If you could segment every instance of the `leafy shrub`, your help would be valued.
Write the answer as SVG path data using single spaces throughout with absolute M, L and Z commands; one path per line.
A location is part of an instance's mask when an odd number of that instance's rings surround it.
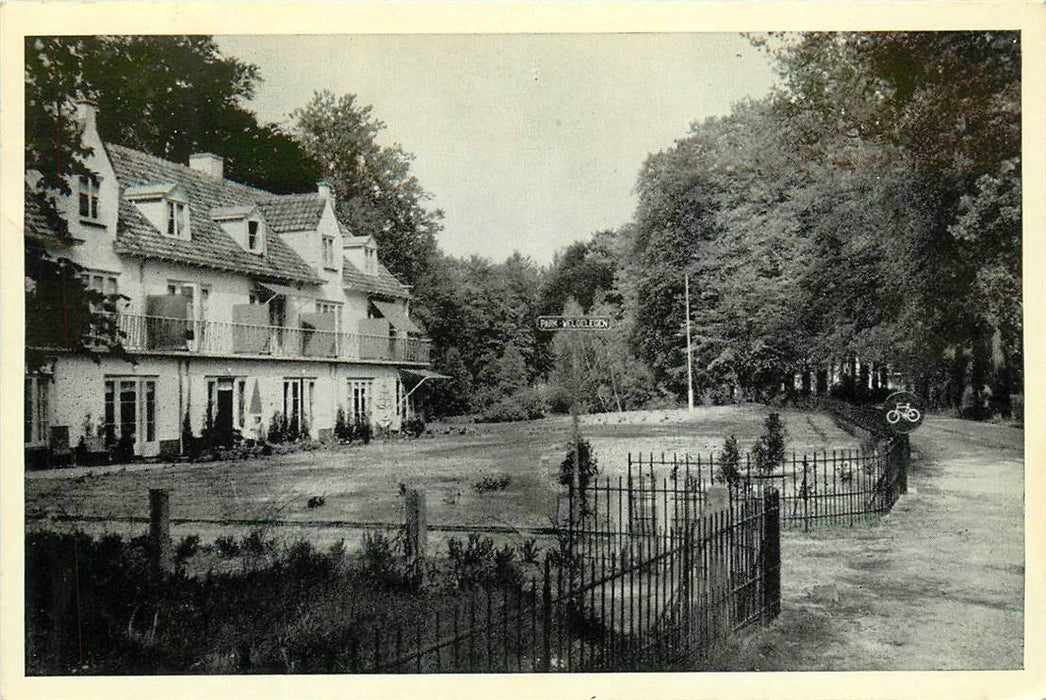
M 424 418 L 416 414 L 404 421 L 402 428 L 403 432 L 408 436 L 416 438 L 421 436 L 426 431 L 426 424 Z
M 387 589 L 398 588 L 402 580 L 397 564 L 396 548 L 393 541 L 383 531 L 365 532 L 361 546 L 358 571 L 361 576 L 369 580 L 378 587 Z
M 472 485 L 473 490 L 478 493 L 482 493 L 503 490 L 508 487 L 511 482 L 511 476 L 506 474 L 499 477 L 484 476 Z
M 541 550 L 536 543 L 536 539 L 532 537 L 525 541 L 522 546 L 521 553 L 522 561 L 529 564 L 535 563 L 538 559 Z
M 488 583 L 493 579 L 495 574 L 494 547 L 492 539 L 488 537 L 482 537 L 476 533 L 470 533 L 465 544 L 456 538 L 451 538 L 448 542 L 448 558 L 455 585 L 460 588 L 465 588 Z
M 343 407 L 339 406 L 337 410 L 335 423 L 333 431 L 336 439 L 343 441 L 351 441 L 353 437 L 352 427 L 347 421 L 345 411 Z
M 241 546 L 243 553 L 253 556 L 260 556 L 265 554 L 271 550 L 275 542 L 265 537 L 265 531 L 261 528 L 255 528 L 242 538 Z
M 193 534 L 185 537 L 180 541 L 175 550 L 175 561 L 180 564 L 193 557 L 199 549 L 200 541 L 200 536 Z
M 325 504 L 325 496 L 310 496 L 307 502 L 307 507 L 310 509 L 321 507 Z
M 740 482 L 742 476 L 740 470 L 741 457 L 736 437 L 732 434 L 724 442 L 723 448 L 717 456 L 717 465 L 716 480 L 731 486 L 737 486 Z
M 237 556 L 240 552 L 240 544 L 236 539 L 229 535 L 222 535 L 215 539 L 215 546 L 218 556 L 226 558 Z
M 514 548 L 510 545 L 506 544 L 494 552 L 494 579 L 499 585 L 515 587 L 522 583 L 523 578 L 523 574 L 515 560 L 516 554 Z
M 575 460 L 575 450 L 577 455 L 578 469 L 578 485 L 583 492 L 599 472 L 598 461 L 588 440 L 578 437 L 570 442 L 567 454 L 560 466 L 560 476 L 559 480 L 561 485 L 568 486 L 572 483 Z
M 267 434 L 267 442 L 274 444 L 281 444 L 288 440 L 288 422 L 285 416 L 281 412 L 277 411 L 273 415 L 269 423 Z
M 364 445 L 369 444 L 373 436 L 373 430 L 369 420 L 365 417 L 361 416 L 357 416 L 353 430 L 354 436 L 362 441 Z
M 772 411 L 764 421 L 764 432 L 753 447 L 752 452 L 756 467 L 760 472 L 769 473 L 784 463 L 786 455 L 785 444 L 787 433 L 778 413 Z
M 496 401 L 485 409 L 478 418 L 479 422 L 495 423 L 506 422 L 513 422 L 538 419 L 544 417 L 549 409 L 548 404 L 541 392 L 532 388 L 526 387 Z

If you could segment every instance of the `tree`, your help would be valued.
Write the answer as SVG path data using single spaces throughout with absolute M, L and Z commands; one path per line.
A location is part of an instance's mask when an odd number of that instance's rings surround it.
M 378 244 L 382 261 L 392 273 L 408 284 L 413 284 L 421 278 L 436 250 L 436 237 L 441 227 L 442 211 L 426 209 L 425 203 L 430 197 L 409 169 L 413 157 L 398 145 L 380 146 L 376 140 L 386 125 L 372 116 L 372 107 L 359 105 L 356 95 L 349 94 L 338 97 L 326 91 L 316 93 L 308 105 L 291 113 L 296 122 L 295 135 L 305 153 L 319 165 L 323 177 L 331 186 L 337 197 L 337 216 L 356 235 L 374 237 Z
M 98 123 L 102 140 L 129 146 L 175 162 L 187 163 L 190 153 L 205 151 L 223 155 L 226 177 L 278 192 L 313 191 L 320 170 L 289 136 L 274 125 L 261 125 L 241 103 L 252 98 L 259 75 L 258 67 L 222 55 L 211 38 L 200 36 L 95 36 L 87 37 L 31 37 L 26 40 L 26 159 L 44 174 L 46 188 L 60 190 L 63 175 L 78 174 L 75 133 L 72 111 L 76 99 L 94 99 L 103 118 Z
M 66 258 L 55 258 L 31 243 L 25 249 L 25 362 L 28 371 L 37 371 L 48 363 L 55 350 L 69 351 L 99 361 L 100 353 L 107 352 L 128 361 L 134 361 L 121 344 L 123 335 L 119 329 L 115 314 L 118 302 L 126 298 L 116 294 L 110 295 L 88 288 L 84 281 L 82 268 Z

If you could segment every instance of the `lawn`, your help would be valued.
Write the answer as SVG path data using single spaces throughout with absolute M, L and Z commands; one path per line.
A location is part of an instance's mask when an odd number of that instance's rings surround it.
M 411 440 L 374 441 L 369 445 L 338 446 L 253 460 L 190 464 L 165 464 L 27 473 L 25 500 L 27 522 L 31 528 L 59 528 L 50 515 L 113 519 L 148 516 L 148 489 L 169 488 L 172 518 L 212 522 L 174 524 L 173 535 L 198 534 L 207 542 L 229 528 L 214 522 L 228 520 L 298 523 L 304 527 L 280 527 L 293 537 L 304 536 L 318 544 L 359 537 L 361 524 L 401 522 L 400 485 L 424 491 L 431 526 L 546 528 L 557 508 L 559 493 L 556 476 L 570 437 L 570 417 L 555 417 L 536 421 L 494 425 L 432 425 L 437 436 Z M 719 449 L 725 436 L 735 434 L 746 449 L 759 434 L 768 408 L 756 405 L 701 407 L 691 414 L 684 410 L 632 412 L 583 416 L 582 433 L 592 444 L 603 475 L 613 478 L 626 473 L 628 453 L 684 453 L 708 455 Z M 858 443 L 821 414 L 782 409 L 790 450 L 803 451 L 853 447 Z M 100 523 L 79 524 L 89 532 L 139 532 L 142 524 Z M 473 487 L 482 480 L 503 481 L 509 479 L 505 488 L 484 492 Z M 324 505 L 309 508 L 308 501 L 321 495 Z

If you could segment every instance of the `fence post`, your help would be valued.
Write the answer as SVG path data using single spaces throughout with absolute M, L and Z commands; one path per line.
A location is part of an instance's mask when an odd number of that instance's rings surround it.
M 903 495 L 908 493 L 908 470 L 910 462 L 910 448 L 909 437 L 905 434 L 897 437 L 897 443 L 896 447 L 897 453 L 897 467 L 899 471 L 899 493 Z
M 424 557 L 427 546 L 427 531 L 425 493 L 415 489 L 406 491 L 406 533 L 405 552 L 408 558 Z
M 172 560 L 172 550 L 170 534 L 170 523 L 169 494 L 167 489 L 149 489 L 150 515 L 150 540 L 152 557 L 154 569 L 163 572 L 169 572 L 173 569 Z
M 550 576 L 550 559 L 546 557 L 544 563 L 544 572 L 542 594 L 542 613 L 543 629 L 542 670 L 547 673 L 550 669 L 551 649 L 551 636 L 552 614 Z
M 780 493 L 775 489 L 770 489 L 764 497 L 763 508 L 763 529 L 762 564 L 764 581 L 762 606 L 764 619 L 769 620 L 777 617 L 780 613 L 781 597 L 780 566 L 781 562 L 780 553 Z

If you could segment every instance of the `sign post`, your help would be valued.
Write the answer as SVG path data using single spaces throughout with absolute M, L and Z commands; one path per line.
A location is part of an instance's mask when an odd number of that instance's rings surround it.
M 571 410 L 573 433 L 573 460 L 571 480 L 570 519 L 570 532 L 572 533 L 574 524 L 578 522 L 578 515 L 577 511 L 580 499 L 580 429 L 577 407 L 580 390 L 577 368 L 578 363 L 576 338 L 571 337 Z M 549 332 L 570 331 L 604 331 L 612 329 L 613 321 L 612 317 L 594 316 L 542 316 L 537 319 L 538 330 Z M 572 552 L 573 546 L 572 540 L 570 546 Z
M 919 427 L 923 421 L 923 411 L 917 407 L 918 399 L 912 392 L 900 391 L 890 394 L 884 401 L 882 407 L 882 417 L 887 428 L 893 433 L 899 435 L 906 435 Z

